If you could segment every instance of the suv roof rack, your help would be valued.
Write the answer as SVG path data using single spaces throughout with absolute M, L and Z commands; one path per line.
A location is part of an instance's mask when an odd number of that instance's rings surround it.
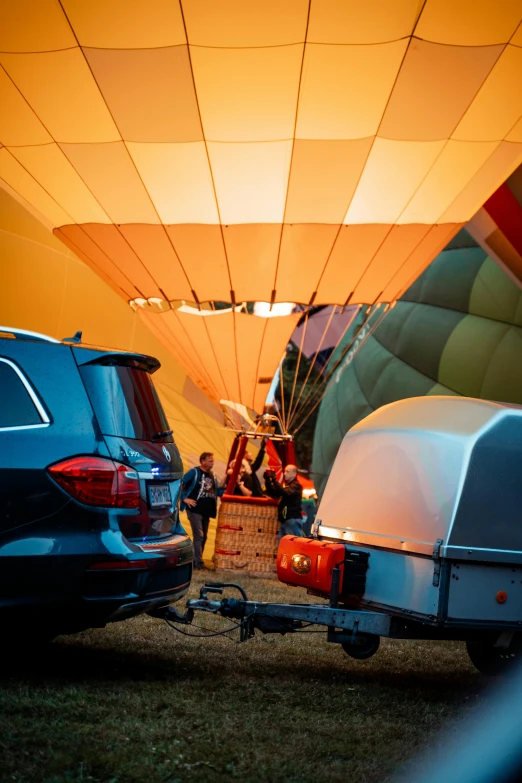
M 4 326 L 0 326 L 0 337 L 6 335 L 11 335 L 18 339 L 36 340 L 53 343 L 59 343 L 60 341 L 43 334 L 31 331 L 20 329 Z

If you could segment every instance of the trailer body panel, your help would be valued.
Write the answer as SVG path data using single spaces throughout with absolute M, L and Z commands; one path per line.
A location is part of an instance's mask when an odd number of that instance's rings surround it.
M 447 619 L 454 621 L 489 621 L 501 623 L 522 623 L 522 566 L 469 563 L 452 563 L 448 586 Z
M 432 619 L 437 616 L 439 603 L 439 587 L 433 585 L 434 569 L 434 562 L 431 558 L 365 547 L 365 551 L 370 551 L 369 566 L 366 578 L 366 588 L 363 600 L 363 605 L 375 604 L 388 607 L 401 613 L 405 611 L 417 615 L 426 615 Z

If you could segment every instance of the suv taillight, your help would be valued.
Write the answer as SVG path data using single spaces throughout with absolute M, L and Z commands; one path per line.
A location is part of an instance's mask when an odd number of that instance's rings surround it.
M 74 498 L 82 503 L 89 505 L 106 507 L 137 508 L 140 502 L 139 480 L 137 472 L 125 465 L 106 458 L 92 457 L 74 457 L 50 466 L 48 470 L 53 479 Z

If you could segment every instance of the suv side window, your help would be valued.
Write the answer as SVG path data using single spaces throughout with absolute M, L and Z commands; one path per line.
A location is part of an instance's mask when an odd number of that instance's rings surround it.
M 46 413 L 29 383 L 20 370 L 13 362 L 0 357 L 0 431 L 6 429 L 16 429 L 24 427 L 45 426 L 49 423 L 49 418 Z

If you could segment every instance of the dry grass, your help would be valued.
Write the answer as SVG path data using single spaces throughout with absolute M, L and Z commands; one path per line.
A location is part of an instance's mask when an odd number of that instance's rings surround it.
M 338 646 L 325 643 L 323 634 L 262 637 L 261 633 L 242 646 L 222 637 L 205 640 L 183 637 L 158 620 L 144 617 L 56 641 L 45 654 L 33 654 L 4 668 L 0 684 L 0 732 L 1 780 L 29 783 L 76 783 L 83 780 L 109 783 L 166 783 L 239 779 L 245 781 L 356 781 L 370 783 L 384 780 L 429 741 L 439 728 L 481 701 L 482 685 L 461 644 L 384 641 L 375 658 L 361 663 L 348 658 Z M 241 577 L 251 596 L 261 600 L 301 601 L 304 594 L 271 581 Z M 204 625 L 227 624 L 225 620 L 200 615 L 196 621 Z M 190 594 L 196 595 L 204 577 L 197 575 Z

